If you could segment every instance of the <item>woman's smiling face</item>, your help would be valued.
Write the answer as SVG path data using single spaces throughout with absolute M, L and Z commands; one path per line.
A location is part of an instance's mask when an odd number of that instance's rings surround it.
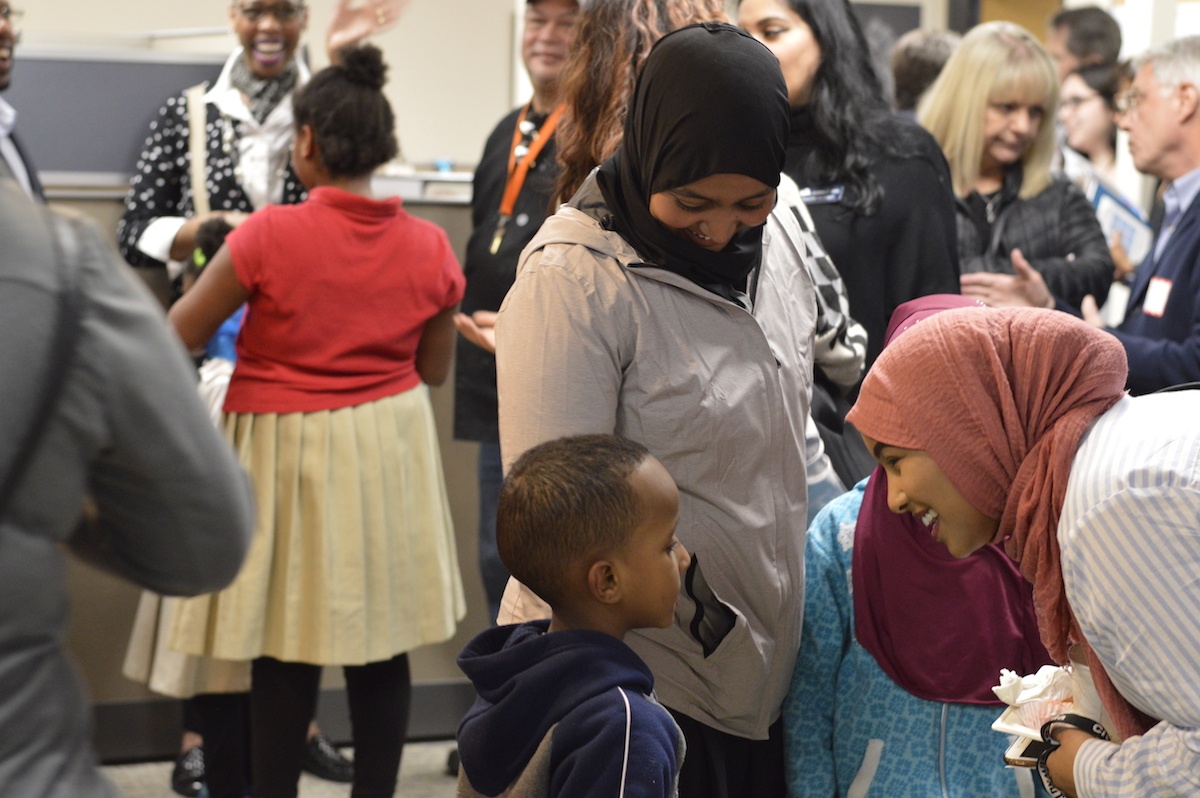
M 738 174 L 714 174 L 689 184 L 653 194 L 649 202 L 650 214 L 663 226 L 679 237 L 707 250 L 718 252 L 724 249 L 738 231 L 764 224 L 775 204 L 776 190 L 753 178 Z
M 230 16 L 234 30 L 244 50 L 243 55 L 247 67 L 252 74 L 261 79 L 271 79 L 283 73 L 292 59 L 306 25 L 308 16 L 307 8 L 302 0 L 239 0 L 230 6 Z
M 998 521 L 988 517 L 967 501 L 926 451 L 903 448 L 880 443 L 863 434 L 864 442 L 883 468 L 887 476 L 889 509 L 898 514 L 911 514 L 928 528 L 932 537 L 946 546 L 952 555 L 959 558 L 968 556 L 993 540 L 999 527 Z

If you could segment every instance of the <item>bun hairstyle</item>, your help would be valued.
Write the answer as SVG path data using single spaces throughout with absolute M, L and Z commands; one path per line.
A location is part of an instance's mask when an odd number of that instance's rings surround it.
M 334 177 L 359 177 L 367 174 L 396 156 L 399 150 L 395 132 L 395 119 L 390 105 L 381 90 L 386 81 L 387 66 L 379 49 L 371 44 L 344 48 L 340 53 L 341 63 L 321 70 L 308 84 L 296 93 L 293 103 L 295 125 L 298 130 L 306 124 L 313 129 L 324 165 Z
M 195 279 L 212 259 L 223 244 L 227 236 L 235 228 L 222 216 L 215 216 L 202 223 L 198 228 L 195 235 L 195 246 L 191 260 L 186 266 L 185 273 Z
M 350 82 L 366 86 L 377 91 L 381 90 L 386 81 L 387 66 L 384 61 L 381 52 L 377 47 L 370 45 L 347 48 L 342 51 L 342 63 L 340 68 Z
M 227 236 L 235 228 L 222 216 L 215 216 L 202 223 L 197 230 L 195 236 L 195 248 L 199 250 L 205 262 L 210 261 L 223 244 Z

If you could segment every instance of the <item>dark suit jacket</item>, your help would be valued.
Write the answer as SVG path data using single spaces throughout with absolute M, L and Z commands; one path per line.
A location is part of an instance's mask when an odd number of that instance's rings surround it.
M 1130 362 L 1129 387 L 1133 394 L 1144 394 L 1172 385 L 1200 380 L 1200 197 L 1196 197 L 1182 214 L 1160 257 L 1156 258 L 1152 252 L 1136 271 L 1124 322 L 1114 332 L 1125 347 Z M 1148 315 L 1143 310 L 1152 277 L 1170 281 L 1170 289 L 1161 316 Z

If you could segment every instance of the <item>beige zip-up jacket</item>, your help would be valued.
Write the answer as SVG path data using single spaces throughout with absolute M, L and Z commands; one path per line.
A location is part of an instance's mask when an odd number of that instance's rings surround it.
M 645 263 L 624 239 L 600 224 L 607 213 L 593 176 L 574 199 L 549 219 L 523 253 L 515 282 L 500 311 L 497 327 L 501 447 L 506 468 L 526 449 L 549 439 L 581 433 L 616 433 L 641 442 L 666 466 L 682 493 L 677 535 L 696 559 L 686 577 L 671 629 L 634 631 L 625 640 L 652 667 L 661 703 L 728 734 L 763 740 L 780 711 L 796 657 L 803 611 L 806 504 L 804 440 L 811 380 L 815 303 L 813 286 L 803 259 L 810 256 L 795 215 L 777 206 L 764 230 L 765 257 L 759 275 L 750 277 L 753 310 L 719 296 L 678 275 Z M 513 583 L 501 611 L 501 623 L 544 615 L 547 609 L 533 593 Z

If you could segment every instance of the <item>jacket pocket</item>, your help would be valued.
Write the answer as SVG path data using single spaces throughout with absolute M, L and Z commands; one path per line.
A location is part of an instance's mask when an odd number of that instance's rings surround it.
M 713 654 L 736 625 L 737 616 L 733 609 L 722 602 L 708 584 L 700 568 L 698 556 L 693 554 L 684 582 L 685 592 L 693 610 L 692 617 L 687 626 L 688 633 L 701 645 L 705 659 Z

